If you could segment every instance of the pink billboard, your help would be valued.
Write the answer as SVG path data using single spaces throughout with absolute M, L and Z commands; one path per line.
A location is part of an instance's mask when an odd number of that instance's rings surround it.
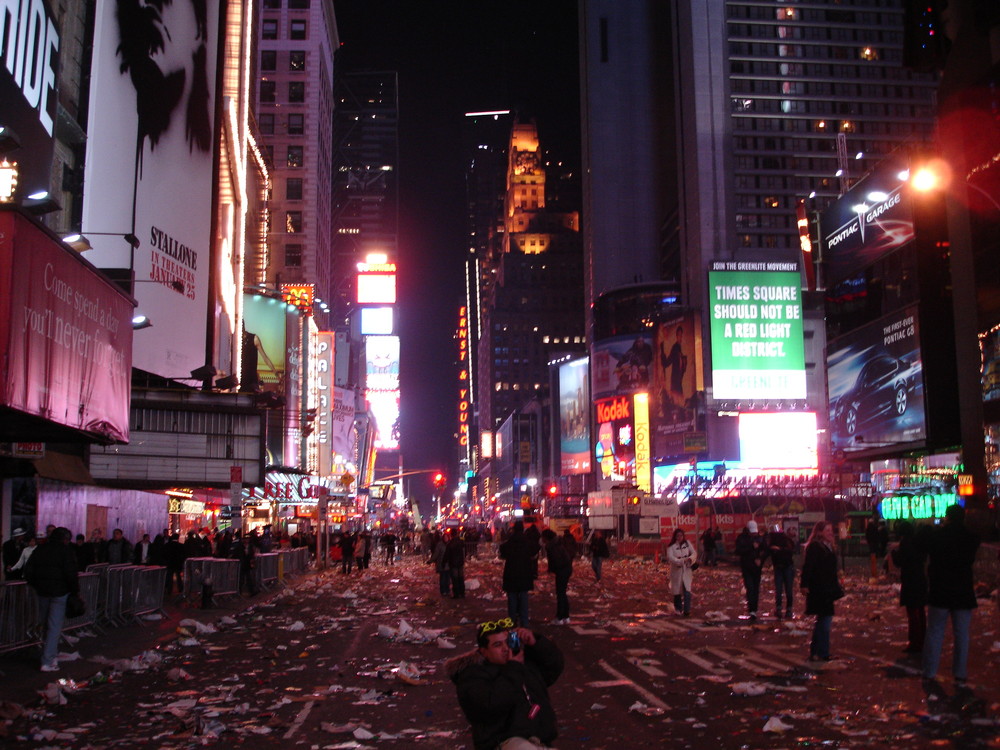
M 94 268 L 25 217 L 12 211 L 0 212 L 0 354 L 0 405 L 87 432 L 103 440 L 127 442 L 129 435 L 129 411 L 132 340 L 132 301 Z

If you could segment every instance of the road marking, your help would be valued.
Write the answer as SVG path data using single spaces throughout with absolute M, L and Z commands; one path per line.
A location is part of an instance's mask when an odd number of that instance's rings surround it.
M 570 628 L 579 635 L 608 635 L 608 630 L 601 628 L 584 628 L 580 626 L 571 625 Z
M 634 657 L 627 657 L 627 661 L 651 676 L 656 677 L 664 677 L 668 675 L 656 666 L 662 663 L 653 659 Z
M 717 666 L 707 660 L 700 657 L 693 650 L 674 648 L 673 652 L 701 668 L 716 675 L 731 674 L 731 671 Z
M 288 730 L 283 737 L 283 739 L 289 739 L 299 730 L 306 719 L 315 703 L 315 701 L 308 701 L 301 710 Z
M 630 686 L 644 698 L 648 704 L 662 709 L 667 710 L 668 706 L 661 700 L 651 692 L 641 686 L 630 680 L 623 674 L 609 665 L 606 661 L 602 659 L 597 664 L 619 681 L 619 684 Z
M 775 665 L 766 661 L 761 657 L 759 661 L 755 660 L 752 653 L 744 651 L 740 654 L 732 654 L 715 647 L 705 647 L 705 651 L 719 657 L 725 661 L 734 663 L 747 670 L 757 674 L 763 671 L 770 672 L 775 672 Z

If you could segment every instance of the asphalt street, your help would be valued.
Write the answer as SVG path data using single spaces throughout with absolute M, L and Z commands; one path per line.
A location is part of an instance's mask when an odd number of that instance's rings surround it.
M 452 685 L 440 669 L 444 660 L 473 647 L 474 623 L 506 615 L 506 601 L 500 586 L 501 563 L 486 553 L 467 566 L 468 595 L 463 601 L 440 597 L 433 569 L 414 556 L 346 577 L 335 571 L 312 573 L 250 600 L 219 601 L 211 610 L 170 604 L 164 618 L 88 636 L 63 647 L 63 669 L 55 675 L 37 672 L 37 656 L 27 651 L 0 656 L 0 743 L 7 747 L 112 748 L 258 747 L 471 749 L 471 738 Z M 950 680 L 950 633 L 940 671 L 943 695 L 928 695 L 919 677 L 917 658 L 901 653 L 906 639 L 905 611 L 896 605 L 897 586 L 885 577 L 874 583 L 850 568 L 833 628 L 834 661 L 817 665 L 806 660 L 812 618 L 745 620 L 739 572 L 728 564 L 695 573 L 693 616 L 673 615 L 666 564 L 615 558 L 606 564 L 603 585 L 597 586 L 587 560 L 577 560 L 570 586 L 571 625 L 554 625 L 554 590 L 542 562 L 538 588 L 531 597 L 532 626 L 554 637 L 566 654 L 566 670 L 551 692 L 561 728 L 557 748 L 680 747 L 702 748 L 867 747 L 1000 747 L 1000 632 L 996 600 L 982 600 L 974 619 L 969 693 L 957 694 Z M 764 573 L 760 604 L 767 614 L 774 608 L 770 570 Z

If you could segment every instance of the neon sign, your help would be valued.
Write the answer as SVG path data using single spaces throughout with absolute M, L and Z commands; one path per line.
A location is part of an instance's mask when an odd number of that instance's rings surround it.
M 467 450 L 469 443 L 469 414 L 470 402 L 469 379 L 468 350 L 468 319 L 466 306 L 461 306 L 459 310 L 459 322 L 457 334 L 459 353 L 459 446 Z
M 963 501 L 951 493 L 942 494 L 927 493 L 914 495 L 892 495 L 885 498 L 879 503 L 879 511 L 882 517 L 887 520 L 943 518 L 948 507 L 957 503 L 964 506 Z

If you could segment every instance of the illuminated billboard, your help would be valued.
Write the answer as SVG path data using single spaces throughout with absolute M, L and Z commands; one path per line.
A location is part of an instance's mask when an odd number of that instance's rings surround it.
M 908 184 L 909 163 L 906 157 L 889 157 L 861 183 L 824 211 L 820 224 L 824 234 L 823 253 L 828 283 L 838 281 L 912 241 L 915 237 L 914 218 Z
M 590 453 L 589 409 L 590 401 L 588 358 L 583 358 L 560 365 L 559 370 L 560 459 L 560 475 L 588 474 L 591 468 Z
M 18 193 L 22 196 L 49 190 L 52 168 L 54 122 L 57 116 L 57 93 L 60 41 L 59 30 L 62 20 L 54 14 L 47 1 L 4 2 L 0 9 L 0 48 L 4 51 L 0 74 L 0 100 L 3 104 L 1 124 L 15 133 L 20 145 L 10 159 L 18 164 Z
M 394 333 L 394 309 L 391 307 L 366 307 L 360 309 L 360 333 L 363 336 L 382 335 L 390 335 Z
M 595 342 L 593 349 L 593 361 L 591 370 L 592 396 L 598 397 L 644 391 L 649 388 L 654 354 L 650 332 L 614 337 Z
M 366 364 L 366 385 L 367 389 L 390 391 L 399 389 L 399 370 L 400 342 L 398 336 L 370 336 L 365 338 Z
M 650 397 L 650 417 L 652 425 L 652 453 L 657 456 L 677 455 L 685 453 L 685 437 L 698 430 L 698 415 L 699 394 L 704 390 L 702 358 L 701 322 L 698 313 L 687 313 L 676 318 L 658 324 L 654 331 L 654 351 Z
M 377 426 L 377 431 L 375 441 L 375 447 L 380 450 L 395 450 L 399 448 L 399 432 L 400 394 L 399 390 L 387 391 L 367 390 L 366 395 L 368 406 L 374 416 Z
M 286 353 L 286 317 L 291 313 L 286 305 L 279 299 L 262 295 L 246 294 L 244 298 L 244 326 L 249 339 L 248 343 L 253 346 L 257 364 L 256 371 L 261 390 L 283 394 Z
M 362 304 L 393 304 L 397 301 L 396 286 L 396 273 L 359 273 L 357 277 L 357 303 Z
M 214 122 L 220 10 L 218 0 L 195 3 L 137 4 L 136 13 L 121 12 L 129 3 L 97 2 L 89 101 L 101 104 L 89 109 L 82 229 L 94 247 L 87 258 L 101 268 L 134 269 L 138 311 L 148 316 L 156 327 L 169 326 L 170 336 L 136 337 L 132 366 L 168 378 L 187 378 L 190 371 L 206 364 L 206 341 L 210 324 L 206 312 L 210 305 L 209 271 L 212 264 L 212 218 L 215 201 L 213 144 L 218 128 Z M 134 242 L 125 242 L 124 235 L 133 235 Z
M 713 395 L 716 400 L 733 399 L 806 399 L 806 382 L 801 292 L 801 276 L 796 263 L 778 262 L 728 262 L 714 262 L 709 275 L 709 306 L 712 360 Z
M 600 469 L 599 478 L 607 480 L 624 481 L 629 472 L 629 467 L 633 466 L 635 461 L 635 451 L 634 428 L 632 412 L 632 399 L 626 395 L 612 398 L 601 399 L 595 402 L 595 422 L 598 433 L 595 448 L 595 458 Z
M 753 469 L 816 469 L 818 465 L 817 422 L 815 412 L 781 412 L 777 413 L 740 413 L 739 419 L 740 461 L 743 466 Z
M 926 439 L 924 388 L 916 306 L 911 306 L 829 342 L 827 360 L 830 413 L 831 446 L 838 450 L 858 452 Z

